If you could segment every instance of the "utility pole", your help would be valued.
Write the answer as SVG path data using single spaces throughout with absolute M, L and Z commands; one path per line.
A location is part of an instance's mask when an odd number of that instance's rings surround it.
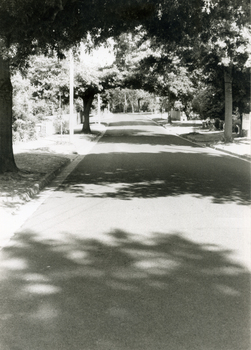
M 100 124 L 101 113 L 100 108 L 101 102 L 100 98 L 100 94 L 98 92 L 98 124 Z
M 63 127 L 62 112 L 62 100 L 61 96 L 62 96 L 61 92 L 59 92 L 59 116 L 60 124 L 60 128 L 61 142 L 62 140 Z
M 74 106 L 73 102 L 74 98 L 74 60 L 72 50 L 70 50 L 70 108 L 69 127 L 69 139 L 70 143 L 73 141 L 74 129 L 73 121 L 74 117 Z

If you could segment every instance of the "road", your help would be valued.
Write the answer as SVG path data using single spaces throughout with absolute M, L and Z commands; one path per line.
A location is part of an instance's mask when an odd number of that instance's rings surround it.
M 139 115 L 117 115 L 111 121 L 105 134 L 88 155 L 84 157 L 64 181 L 39 207 L 16 234 L 11 243 L 1 251 L 0 309 L 1 313 L 0 350 L 197 350 L 248 350 L 250 334 L 249 310 L 250 302 L 250 164 L 244 161 L 208 148 L 203 148 L 173 135 L 147 118 Z

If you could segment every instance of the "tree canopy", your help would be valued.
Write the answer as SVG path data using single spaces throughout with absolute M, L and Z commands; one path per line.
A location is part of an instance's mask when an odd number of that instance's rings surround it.
M 133 3 L 129 0 L 120 1 L 110 0 L 105 1 L 97 0 L 10 0 L 0 0 L 0 173 L 7 171 L 17 171 L 12 148 L 12 89 L 10 79 L 10 67 L 24 67 L 27 59 L 29 55 L 36 54 L 40 52 L 47 54 L 55 50 L 60 58 L 64 50 L 71 47 L 88 35 L 92 36 L 95 42 L 104 40 L 109 37 L 120 33 L 128 28 L 139 24 L 139 20 L 143 20 L 144 16 L 151 16 L 152 6 L 148 7 L 143 1 L 139 0 Z
M 250 2 L 247 0 L 233 0 L 229 1 L 225 0 L 208 0 L 205 12 L 209 19 L 209 27 L 204 26 L 198 38 L 195 38 L 193 48 L 194 57 L 199 59 L 205 75 L 213 81 L 213 85 L 219 85 L 217 80 L 224 81 L 225 107 L 224 105 L 225 115 L 225 141 L 232 141 L 232 124 L 233 102 L 233 89 L 235 89 L 235 103 L 239 100 L 237 104 L 241 111 L 245 110 L 243 102 L 240 102 L 240 95 L 235 88 L 240 85 L 239 77 L 242 77 L 242 94 L 242 100 L 247 98 L 248 87 L 245 83 L 247 75 L 249 76 L 250 60 L 249 52 L 251 47 L 250 43 L 250 27 L 249 23 L 250 7 Z
M 197 81 L 198 73 L 202 75 L 200 81 L 208 86 L 208 93 L 212 92 L 212 96 L 206 96 L 203 88 L 197 96 L 202 96 L 202 92 L 208 101 L 207 109 L 211 103 L 210 110 L 214 112 L 214 117 L 220 117 L 225 119 L 225 140 L 229 142 L 232 138 L 232 119 L 233 107 L 238 109 L 240 114 L 249 110 L 251 106 L 248 102 L 250 94 L 249 71 L 251 64 L 249 55 L 251 48 L 249 19 L 250 9 L 250 4 L 248 0 L 206 0 L 204 1 L 191 1 L 187 2 L 177 1 L 168 7 L 166 1 L 159 2 L 159 19 L 147 24 L 140 32 L 142 37 L 138 42 L 142 46 L 142 40 L 147 40 L 151 49 L 134 68 L 133 74 L 128 75 L 128 84 L 137 87 L 141 86 L 150 91 L 168 95 L 170 102 L 179 100 L 182 105 L 186 106 L 198 87 Z M 127 40 L 119 41 L 122 53 L 119 57 L 122 62 L 126 62 L 123 52 L 131 50 Z M 172 22 L 170 16 L 174 16 Z M 173 27 L 169 28 L 170 23 Z M 129 53 L 129 57 L 133 56 Z M 200 101 L 205 105 L 204 101 Z
M 137 34 L 143 33 L 142 40 L 150 40 L 152 48 L 161 49 L 166 55 L 172 51 L 179 60 L 182 56 L 182 64 L 178 63 L 181 79 L 175 89 L 177 97 L 185 86 L 184 80 L 192 93 L 192 87 L 187 74 L 189 68 L 197 62 L 210 69 L 208 63 L 215 67 L 216 72 L 221 65 L 225 84 L 225 108 L 226 138 L 231 139 L 232 91 L 232 79 L 239 74 L 246 74 L 246 70 L 250 64 L 248 57 L 248 47 L 250 43 L 249 21 L 250 5 L 249 0 L 192 0 L 188 1 L 180 0 L 73 0 L 0 0 L 0 168 L 0 172 L 17 170 L 14 160 L 12 148 L 12 102 L 12 91 L 10 81 L 9 63 L 14 67 L 25 67 L 29 55 L 33 55 L 41 52 L 47 55 L 56 50 L 58 56 L 62 57 L 64 50 L 73 46 L 89 35 L 95 44 L 105 41 L 108 37 L 117 37 L 122 33 L 132 31 Z M 164 85 L 170 93 L 175 84 L 170 85 L 171 73 L 165 65 L 164 73 L 167 81 L 161 81 L 161 74 L 156 74 L 157 80 L 150 85 Z M 156 72 L 160 71 L 158 61 L 155 56 L 154 68 Z

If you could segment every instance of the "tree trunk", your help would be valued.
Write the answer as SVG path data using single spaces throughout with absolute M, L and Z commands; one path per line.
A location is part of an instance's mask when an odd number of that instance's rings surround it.
M 83 98 L 84 112 L 83 111 L 84 116 L 84 120 L 83 125 L 82 132 L 86 134 L 90 134 L 91 132 L 89 119 L 90 117 L 90 111 L 92 103 L 94 98 L 94 94 L 89 94 L 91 95 L 86 96 Z
M 230 67 L 225 67 L 224 72 L 225 95 L 225 127 L 224 134 L 225 142 L 231 142 L 232 140 L 232 68 Z
M 123 110 L 124 108 L 124 113 L 127 113 L 127 100 L 126 95 L 125 93 L 124 100 L 124 107 Z
M 133 114 L 134 112 L 134 106 L 133 101 L 130 101 L 132 112 Z
M 84 117 L 83 112 L 84 111 L 80 110 L 80 123 L 84 123 Z
M 138 112 L 142 111 L 141 110 L 141 102 L 142 98 L 138 98 Z
M 12 141 L 12 87 L 10 77 L 9 61 L 3 59 L 0 55 L 0 173 L 9 172 L 17 172 L 18 169 L 15 163 L 13 152 Z
M 172 124 L 171 112 L 172 108 L 171 97 L 170 91 L 168 91 L 168 109 L 167 107 L 168 111 L 168 123 Z

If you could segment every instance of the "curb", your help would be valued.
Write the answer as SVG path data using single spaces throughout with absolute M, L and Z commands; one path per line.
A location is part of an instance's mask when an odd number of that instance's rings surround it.
M 197 145 L 198 146 L 204 148 L 208 148 L 206 147 L 213 149 L 230 155 L 246 161 L 251 162 L 251 157 L 243 155 L 242 155 L 229 151 L 219 148 L 216 146 L 211 145 L 203 144 L 196 143 L 196 142 L 184 137 L 183 137 L 178 134 L 174 134 L 178 137 L 182 139 L 190 142 Z
M 65 167 L 75 159 L 75 158 L 73 159 L 65 159 L 65 160 L 64 164 L 63 164 L 53 171 L 45 176 L 40 182 L 40 184 L 38 184 L 38 190 L 40 191 L 54 179 L 63 169 Z
M 78 157 L 81 162 L 82 158 L 78 152 L 75 157 L 73 159 L 69 158 L 65 158 L 63 164 L 62 164 L 54 170 L 47 174 L 29 188 L 27 188 L 26 192 L 22 194 L 22 199 L 28 202 L 33 199 L 39 193 L 57 177 L 69 164 L 74 162 Z M 87 154 L 88 154 L 90 150 L 102 137 L 105 133 L 106 129 L 101 131 L 99 135 L 93 140 L 91 141 L 91 145 L 90 149 L 87 150 Z
M 173 134 L 183 140 L 187 141 L 194 144 L 199 147 L 204 148 L 211 147 L 203 143 L 202 145 L 202 143 L 200 144 L 194 141 L 189 139 L 190 138 L 186 138 L 176 133 Z
M 79 157 L 75 157 L 73 160 L 65 158 L 65 162 L 54 170 L 44 176 L 42 179 L 26 190 L 21 199 L 25 200 L 26 203 L 15 209 L 12 213 L 7 215 L 5 225 L 5 232 L 1 233 L 0 246 L 0 252 L 6 245 L 10 244 L 11 239 L 15 233 L 22 225 L 29 216 L 34 212 L 34 208 L 31 200 L 51 182 L 67 165 Z M 35 206 L 35 211 L 37 208 Z
M 210 145 L 209 147 L 211 148 L 225 153 L 236 157 L 246 161 L 251 162 L 251 156 L 241 155 L 230 151 L 224 150 L 220 148 L 219 148 L 216 146 Z
M 176 136 L 182 139 L 190 142 L 200 147 L 204 148 L 208 147 L 224 153 L 234 156 L 238 158 L 246 161 L 251 162 L 251 156 L 241 155 L 230 151 L 224 150 L 215 146 L 208 144 L 210 145 L 204 144 L 200 144 L 194 141 L 187 138 L 183 137 L 180 135 L 176 133 L 172 133 Z M 150 119 L 156 124 L 164 128 L 164 129 L 168 129 L 165 126 L 160 124 L 156 122 L 150 118 L 148 119 Z
M 31 187 L 27 189 L 27 190 L 22 196 L 22 198 L 26 200 L 27 202 L 32 199 L 45 187 L 64 169 L 67 165 L 75 159 L 76 158 L 72 159 L 65 159 L 64 163 L 62 164 L 57 168 L 51 172 L 45 175 L 41 180 L 36 183 Z

